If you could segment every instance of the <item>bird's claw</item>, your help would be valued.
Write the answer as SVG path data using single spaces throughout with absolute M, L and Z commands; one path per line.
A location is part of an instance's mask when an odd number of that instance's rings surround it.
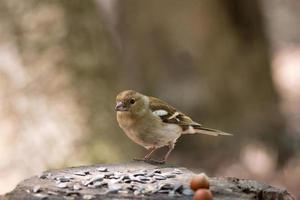
M 134 161 L 147 161 L 147 159 L 143 158 L 133 158 Z
M 161 164 L 165 164 L 167 162 L 164 160 L 150 160 L 154 163 Z
M 165 160 L 155 160 L 148 158 L 135 158 L 132 160 L 137 161 L 141 161 L 152 164 L 165 164 Z

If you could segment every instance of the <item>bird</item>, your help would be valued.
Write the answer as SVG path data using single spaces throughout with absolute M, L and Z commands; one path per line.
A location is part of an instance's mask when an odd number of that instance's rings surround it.
M 126 90 L 119 93 L 116 97 L 116 106 L 115 106 L 117 121 L 120 127 L 131 140 L 147 149 L 148 153 L 141 159 L 137 159 L 135 160 L 150 161 L 154 161 L 162 164 L 166 162 L 170 154 L 174 148 L 177 140 L 181 136 L 187 134 L 194 134 L 199 133 L 214 136 L 218 136 L 222 135 L 227 136 L 231 136 L 232 134 L 218 130 L 205 127 L 201 124 L 194 121 L 191 118 L 159 98 L 148 96 L 133 90 Z M 167 145 L 168 149 L 162 160 L 152 160 L 151 157 L 156 150 Z

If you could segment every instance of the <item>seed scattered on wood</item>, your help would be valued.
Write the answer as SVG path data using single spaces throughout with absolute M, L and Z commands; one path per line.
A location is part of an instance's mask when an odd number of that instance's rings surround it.
M 159 186 L 159 190 L 162 191 L 167 190 L 168 191 L 173 190 L 174 186 L 173 184 L 168 183 L 164 183 Z
M 128 194 L 130 192 L 126 190 L 119 190 L 118 193 L 123 194 Z
M 183 174 L 183 172 L 179 169 L 175 168 L 172 173 L 175 174 L 180 175 L 178 174 Z
M 141 176 L 140 175 L 139 180 L 143 181 L 147 181 L 146 182 L 151 180 L 151 179 L 145 176 Z
M 56 186 L 62 189 L 69 188 L 70 190 L 65 191 L 66 197 L 67 199 L 74 198 L 81 193 L 84 193 L 85 189 L 96 189 L 101 190 L 96 194 L 104 195 L 110 193 L 131 194 L 138 196 L 146 196 L 154 194 L 165 194 L 171 197 L 175 197 L 183 195 L 193 195 L 193 191 L 188 186 L 176 181 L 172 179 L 184 173 L 179 169 L 175 168 L 167 170 L 163 169 L 141 170 L 136 170 L 128 171 L 130 170 L 119 171 L 111 170 L 106 167 L 99 167 L 94 170 L 89 171 L 85 170 L 79 170 L 68 176 L 62 176 L 56 175 L 56 177 L 48 173 L 42 174 L 39 178 L 46 179 L 52 177 L 51 179 L 56 180 Z M 84 199 L 96 199 L 95 195 L 86 194 L 81 197 Z M 32 193 L 36 193 L 40 192 L 40 188 L 36 188 Z M 57 192 L 52 195 L 59 195 Z
M 144 171 L 141 171 L 134 173 L 133 176 L 145 176 L 147 173 Z
M 46 194 L 51 195 L 58 195 L 58 192 L 52 191 L 50 190 L 46 192 L 48 193 Z
M 47 179 L 51 178 L 51 175 L 53 174 L 49 173 L 44 173 L 40 175 L 39 178 L 42 179 Z
M 107 193 L 116 193 L 123 188 L 119 185 L 115 184 L 108 184 L 108 188 Z
M 58 188 L 67 188 L 68 187 L 68 183 L 66 182 L 61 182 L 56 185 Z
M 69 190 L 70 191 L 66 191 L 66 195 L 69 196 L 78 196 L 81 194 L 77 191 L 73 191 Z
M 72 178 L 70 177 L 66 177 L 68 176 L 64 177 L 56 177 L 55 180 L 57 180 L 59 182 L 70 182 Z
M 96 171 L 103 172 L 108 172 L 108 168 L 104 167 L 100 167 L 96 169 L 98 170 Z
M 75 183 L 73 186 L 74 191 L 75 190 L 79 190 L 82 189 L 81 185 L 79 183 Z
M 193 190 L 192 190 L 189 188 L 184 188 L 182 192 L 183 195 L 190 196 L 194 194 Z
M 85 176 L 91 173 L 88 171 L 77 171 L 79 172 L 75 172 L 74 175 L 81 176 Z
M 178 182 L 175 182 L 174 185 L 173 189 L 176 193 L 177 192 L 181 193 L 183 188 L 183 187 L 182 183 Z
M 96 196 L 92 195 L 85 194 L 84 196 L 83 194 L 83 199 L 88 200 L 94 199 L 95 197 Z
M 37 185 L 33 187 L 32 191 L 33 193 L 37 193 L 41 191 L 41 187 L 38 185 Z
M 132 193 L 136 196 L 137 196 L 141 194 L 142 193 L 138 190 L 136 190 Z
M 165 176 L 161 175 L 157 175 L 153 176 L 154 179 L 159 180 L 166 180 L 167 178 Z
M 104 179 L 104 175 L 103 174 L 100 174 L 96 175 L 97 176 L 91 178 L 88 180 L 83 182 L 84 187 L 85 186 L 89 186 L 88 185 L 92 184 L 97 181 L 102 181 Z
M 98 181 L 93 184 L 93 185 L 96 189 L 96 187 L 101 187 L 106 186 L 109 184 L 106 182 L 102 182 Z
M 162 174 L 167 178 L 175 178 L 176 176 L 176 174 L 166 173 Z
M 41 199 L 47 199 L 48 197 L 48 195 L 46 194 L 37 193 L 33 195 L 36 196 L 34 197 Z
M 152 172 L 155 173 L 159 173 L 160 175 L 161 171 L 162 170 L 156 169 Z

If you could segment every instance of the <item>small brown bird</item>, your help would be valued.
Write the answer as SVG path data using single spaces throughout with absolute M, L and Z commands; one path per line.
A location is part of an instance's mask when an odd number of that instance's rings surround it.
M 178 138 L 183 134 L 191 134 L 200 133 L 214 136 L 225 135 L 232 135 L 218 130 L 217 130 L 204 127 L 190 118 L 167 103 L 157 98 L 144 95 L 138 92 L 131 90 L 127 90 L 119 93 L 116 98 L 116 102 L 117 120 L 120 126 L 128 137 L 136 143 L 144 147 L 150 151 L 142 160 L 146 161 L 151 159 L 152 153 L 157 149 L 164 146 L 168 146 L 169 150 L 165 155 L 163 160 L 157 162 L 161 163 L 165 163 L 168 157 L 173 149 Z

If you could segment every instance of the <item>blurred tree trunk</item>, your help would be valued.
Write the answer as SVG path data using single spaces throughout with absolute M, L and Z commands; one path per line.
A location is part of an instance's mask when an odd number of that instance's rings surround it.
M 263 142 L 278 154 L 278 162 L 283 163 L 287 159 L 288 145 L 283 142 L 283 137 L 285 123 L 278 107 L 278 99 L 272 82 L 267 43 L 262 22 L 259 1 L 242 2 L 235 0 L 225 2 L 206 0 L 170 1 L 150 1 L 128 0 L 119 2 L 119 25 L 117 30 L 121 39 L 123 58 L 123 68 L 120 76 L 126 84 L 138 90 L 161 97 L 192 116 L 196 120 L 208 126 L 234 133 L 234 138 L 212 138 L 204 136 L 192 136 L 184 138 L 184 142 L 177 144 L 179 149 L 184 149 L 190 153 L 184 152 L 180 155 L 180 150 L 174 152 L 182 162 L 192 164 L 197 163 L 201 166 L 211 169 L 218 168 L 218 164 L 228 161 L 223 159 L 231 158 L 236 161 L 241 149 L 252 142 Z M 131 77 L 126 76 L 127 72 L 131 72 Z
M 91 160 L 110 161 L 119 159 L 119 149 L 123 145 L 115 146 L 111 145 L 116 138 L 123 137 L 119 134 L 110 134 L 115 132 L 117 127 L 114 122 L 114 114 L 113 110 L 116 85 L 114 81 L 114 75 L 117 70 L 118 55 L 113 46 L 106 30 L 101 14 L 94 1 L 67 0 L 61 1 L 48 1 L 30 0 L 26 1 L 10 0 L 0 1 L 0 89 L 0 153 L 0 175 L 1 179 L 0 188 L 5 191 L 30 174 L 37 173 L 48 168 L 91 161 Z M 84 142 L 88 146 L 82 146 Z
M 93 161 L 98 161 L 117 160 L 126 155 L 120 153 L 121 149 L 126 148 L 126 143 L 121 143 L 116 146 L 115 141 L 126 136 L 122 134 L 115 134 L 119 129 L 116 123 L 114 110 L 116 90 L 118 82 L 114 77 L 118 71 L 119 60 L 118 51 L 120 49 L 115 49 L 106 26 L 103 13 L 100 12 L 95 1 L 90 1 L 86 2 L 80 1 L 71 1 L 66 0 L 60 2 L 65 11 L 66 21 L 66 26 L 69 32 L 68 36 L 64 42 L 67 54 L 67 66 L 72 78 L 72 85 L 76 88 L 79 99 L 82 103 L 81 107 L 86 108 L 86 128 L 89 129 L 87 133 L 89 135 L 86 139 L 87 150 L 86 155 Z

